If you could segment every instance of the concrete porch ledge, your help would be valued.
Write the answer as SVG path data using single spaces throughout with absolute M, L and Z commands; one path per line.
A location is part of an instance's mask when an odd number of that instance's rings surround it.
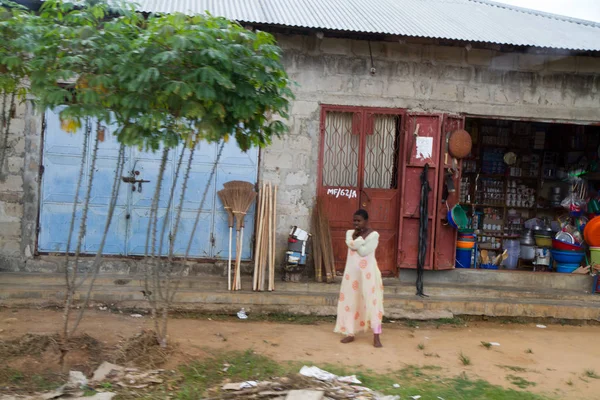
M 386 314 L 389 318 L 426 319 L 449 318 L 456 315 L 503 317 L 551 318 L 579 320 L 600 320 L 600 295 L 590 295 L 591 284 L 585 276 L 573 276 L 558 274 L 532 274 L 512 272 L 480 271 L 449 271 L 448 275 L 457 281 L 436 283 L 434 277 L 440 272 L 428 273 L 425 282 L 425 293 L 431 297 L 423 298 L 415 296 L 414 282 L 410 282 L 406 279 L 388 279 L 384 280 Z M 339 288 L 339 282 L 328 284 L 310 282 L 298 283 L 276 282 L 276 292 L 251 292 L 251 277 L 244 277 L 242 287 L 247 290 L 236 292 L 227 291 L 225 278 L 212 275 L 183 278 L 176 299 L 175 309 L 200 312 L 223 313 L 233 313 L 243 307 L 250 312 L 335 315 Z M 60 305 L 64 296 L 63 276 L 59 274 L 2 273 L 0 277 L 0 306 L 47 306 Z M 144 279 L 140 276 L 100 275 L 91 296 L 95 306 L 102 304 L 117 308 L 148 308 L 141 292 Z M 479 285 L 468 281 L 481 278 L 474 274 L 492 275 L 506 285 L 511 282 L 518 283 L 521 276 L 531 276 L 524 281 L 534 283 L 530 286 Z M 535 281 L 538 276 L 541 281 L 547 284 L 547 288 Z

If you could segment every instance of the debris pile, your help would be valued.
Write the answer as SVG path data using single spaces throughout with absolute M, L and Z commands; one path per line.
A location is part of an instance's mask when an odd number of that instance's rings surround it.
M 207 400 L 246 399 L 292 400 L 339 400 L 344 399 L 367 400 L 399 400 L 400 396 L 385 396 L 361 385 L 360 381 L 354 376 L 340 377 L 318 368 L 305 366 L 300 371 L 300 375 L 278 378 L 267 381 L 228 382 L 209 391 Z

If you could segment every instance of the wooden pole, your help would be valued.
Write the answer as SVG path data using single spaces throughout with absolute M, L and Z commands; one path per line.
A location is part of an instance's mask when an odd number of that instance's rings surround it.
M 270 275 L 271 277 L 272 261 L 272 248 L 273 234 L 272 230 L 273 220 L 273 215 L 272 210 L 273 212 L 272 190 L 270 182 L 269 185 L 269 206 L 268 217 L 269 233 L 268 237 L 267 268 L 267 290 L 271 291 L 271 280 Z
M 273 237 L 272 246 L 272 261 L 271 278 L 271 282 L 270 289 L 271 291 L 275 290 L 274 286 L 275 278 L 275 258 L 277 253 L 276 250 L 276 237 L 277 221 L 276 217 L 277 213 L 276 211 L 277 199 L 277 194 L 278 186 L 276 185 L 274 186 L 273 201 L 273 225 L 272 223 L 273 228 L 272 233 Z
M 263 216 L 264 194 L 264 190 L 261 189 L 259 192 L 259 202 L 257 208 L 257 213 L 256 220 L 258 225 L 258 229 L 256 241 L 255 246 L 255 260 L 254 267 L 253 288 L 254 292 L 258 290 L 259 268 L 260 263 L 261 249 L 262 230 L 263 226 L 262 221 Z

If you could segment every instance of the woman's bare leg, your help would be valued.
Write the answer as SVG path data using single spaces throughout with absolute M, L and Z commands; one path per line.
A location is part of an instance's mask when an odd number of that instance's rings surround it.
M 383 347 L 381 342 L 380 339 L 380 335 L 378 334 L 374 334 L 374 347 L 379 348 Z

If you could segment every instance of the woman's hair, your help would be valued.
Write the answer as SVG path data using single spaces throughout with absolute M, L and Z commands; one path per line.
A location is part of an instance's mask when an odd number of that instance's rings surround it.
M 368 212 L 367 211 L 363 209 L 359 209 L 353 214 L 356 216 L 361 216 L 364 220 L 368 220 L 369 218 Z

